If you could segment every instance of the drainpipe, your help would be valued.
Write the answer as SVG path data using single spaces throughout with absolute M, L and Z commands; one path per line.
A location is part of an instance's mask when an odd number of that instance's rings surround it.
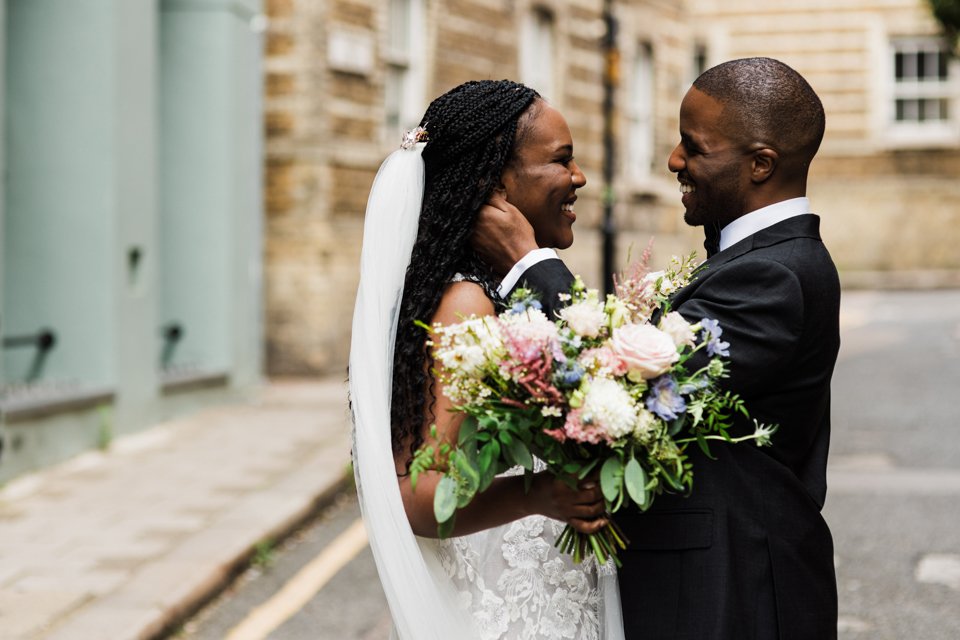
M 604 0 L 602 17 L 605 27 L 605 32 L 602 42 L 604 58 L 602 115 L 603 113 L 603 164 L 602 169 L 603 183 L 602 202 L 603 210 L 602 233 L 602 268 L 605 294 L 610 294 L 614 291 L 613 277 L 616 259 L 616 228 L 613 215 L 614 195 L 614 161 L 615 157 L 614 122 L 615 111 L 614 92 L 619 79 L 619 52 L 617 48 L 617 22 L 612 9 L 613 0 Z

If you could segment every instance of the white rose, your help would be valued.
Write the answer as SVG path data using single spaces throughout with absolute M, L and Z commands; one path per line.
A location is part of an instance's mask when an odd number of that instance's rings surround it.
M 582 301 L 567 307 L 560 311 L 560 315 L 571 329 L 577 334 L 585 337 L 594 338 L 598 336 L 607 319 L 601 304 L 595 301 Z
M 632 379 L 640 378 L 646 380 L 654 378 L 668 371 L 679 358 L 677 347 L 671 337 L 659 329 L 649 324 L 628 324 L 615 329 L 609 345 L 627 368 L 628 374 Z
M 671 312 L 662 318 L 659 326 L 660 330 L 669 335 L 678 349 L 682 346 L 692 347 L 695 343 L 695 333 L 693 330 L 692 325 L 685 320 L 679 312 Z

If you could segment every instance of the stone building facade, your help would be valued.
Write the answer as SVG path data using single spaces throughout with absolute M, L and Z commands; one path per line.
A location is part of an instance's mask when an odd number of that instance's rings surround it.
M 600 284 L 602 203 L 604 30 L 602 0 L 267 0 L 265 128 L 266 136 L 265 308 L 267 373 L 276 374 L 345 373 L 366 195 L 381 160 L 397 145 L 401 131 L 417 123 L 430 99 L 467 79 L 510 77 L 531 84 L 564 113 L 572 129 L 577 158 L 589 179 L 577 207 L 576 242 L 563 258 L 589 282 Z M 783 59 L 808 77 L 828 110 L 828 134 L 813 171 L 810 195 L 846 283 L 957 283 L 960 263 L 957 247 L 960 211 L 957 63 L 927 55 L 938 45 L 937 29 L 923 0 L 825 2 L 818 0 L 758 5 L 740 0 L 613 0 L 619 57 L 613 126 L 616 136 L 613 194 L 618 265 L 656 236 L 654 261 L 699 248 L 699 234 L 683 225 L 676 179 L 666 170 L 666 158 L 677 141 L 677 108 L 691 81 L 706 67 L 737 56 L 766 55 Z M 923 73 L 946 98 L 922 94 L 931 86 L 903 71 L 918 62 L 934 66 Z
M 266 354 L 268 371 L 277 374 L 305 374 L 346 370 L 353 299 L 356 290 L 365 199 L 379 163 L 398 143 L 402 130 L 416 125 L 431 99 L 467 79 L 516 78 L 535 87 L 568 117 L 579 161 L 589 180 L 578 205 L 577 240 L 566 257 L 589 280 L 599 282 L 599 225 L 601 214 L 603 36 L 602 3 L 596 0 L 268 0 L 269 26 L 266 36 L 266 223 L 265 230 Z M 617 212 L 622 219 L 624 248 L 631 230 L 674 233 L 676 210 L 663 199 L 672 181 L 661 168 L 676 136 L 676 107 L 690 73 L 688 44 L 683 37 L 680 9 L 673 2 L 624 3 L 619 17 L 622 69 L 635 53 L 645 60 L 635 75 L 656 90 L 643 92 L 656 100 L 632 121 L 642 152 Z
M 809 192 L 812 208 L 823 216 L 823 233 L 846 286 L 960 286 L 960 137 L 960 59 L 951 56 L 925 0 L 823 2 L 819 0 L 760 4 L 738 0 L 700 0 L 689 3 L 691 32 L 711 62 L 762 54 L 780 59 L 802 72 L 823 100 L 828 119 L 824 143 L 812 169 Z

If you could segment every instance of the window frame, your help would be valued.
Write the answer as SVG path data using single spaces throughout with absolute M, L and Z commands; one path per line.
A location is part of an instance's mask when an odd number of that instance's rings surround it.
M 398 141 L 403 132 L 417 125 L 425 108 L 426 86 L 426 45 L 421 27 L 425 22 L 425 0 L 389 0 L 386 7 L 386 18 L 384 38 L 384 77 L 383 86 L 384 114 L 383 123 L 386 140 Z M 394 11 L 400 6 L 405 25 L 397 31 L 397 16 Z
M 522 25 L 519 56 L 520 77 L 522 83 L 534 89 L 554 105 L 559 103 L 559 85 L 557 75 L 558 35 L 557 18 L 556 12 L 550 8 L 542 5 L 532 5 L 526 13 Z
M 897 148 L 924 147 L 947 147 L 956 145 L 960 140 L 960 61 L 949 55 L 949 47 L 941 36 L 919 36 L 901 37 L 890 37 L 887 46 L 886 66 L 884 77 L 887 84 L 885 95 L 882 119 L 887 145 Z M 902 80 L 897 78 L 897 56 L 901 54 L 919 54 L 937 53 L 946 57 L 946 77 L 941 80 L 936 78 L 930 79 L 919 76 L 913 80 Z M 946 100 L 947 118 L 931 120 L 917 119 L 897 120 L 897 105 L 900 100 Z
M 653 175 L 656 152 L 656 56 L 654 43 L 648 39 L 641 38 L 637 41 L 630 60 L 629 79 L 625 109 L 627 132 L 627 141 L 625 163 L 625 170 L 628 181 L 634 184 L 642 184 L 650 181 Z M 649 91 L 646 97 L 640 93 L 641 72 L 640 65 L 644 61 L 645 78 L 641 81 Z

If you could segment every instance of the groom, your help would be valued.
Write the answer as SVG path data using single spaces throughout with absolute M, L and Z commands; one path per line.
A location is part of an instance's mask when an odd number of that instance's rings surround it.
M 753 419 L 779 426 L 771 447 L 715 445 L 711 461 L 695 447 L 688 451 L 695 470 L 692 496 L 660 495 L 649 512 L 629 511 L 616 516 L 631 542 L 623 558 L 620 582 L 626 637 L 641 640 L 820 640 L 837 638 L 837 597 L 831 534 L 820 513 L 826 494 L 826 467 L 830 430 L 830 382 L 839 347 L 839 285 L 836 269 L 819 235 L 819 218 L 809 212 L 806 188 L 808 169 L 825 132 L 822 103 L 806 81 L 790 67 L 766 57 L 730 61 L 708 70 L 695 81 L 680 107 L 680 142 L 669 157 L 668 168 L 678 176 L 687 224 L 706 228 L 707 267 L 693 283 L 673 296 L 672 307 L 693 323 L 709 317 L 718 320 L 730 353 L 729 376 L 723 386 L 742 397 Z M 558 292 L 568 291 L 573 276 L 548 248 L 536 250 L 531 231 L 516 209 L 498 200 L 481 212 L 475 244 L 478 251 L 507 274 L 501 293 L 506 293 L 521 281 L 544 293 L 546 308 L 554 309 Z M 741 419 L 732 435 L 751 433 L 754 426 Z

